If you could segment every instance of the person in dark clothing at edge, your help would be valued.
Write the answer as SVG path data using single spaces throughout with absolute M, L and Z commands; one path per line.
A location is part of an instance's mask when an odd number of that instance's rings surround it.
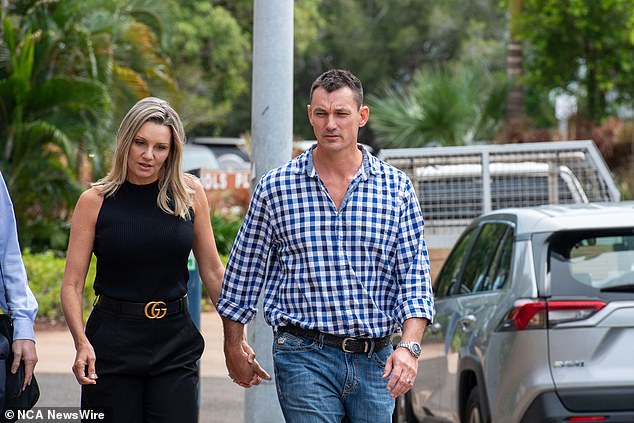
M 138 101 L 125 116 L 118 129 L 113 167 L 107 175 L 82 194 L 74 210 L 61 295 L 65 317 L 74 340 L 76 355 L 72 370 L 81 387 L 81 409 L 104 412 L 110 422 L 195 422 L 198 418 L 198 361 L 204 348 L 204 341 L 191 319 L 187 308 L 188 255 L 193 250 L 204 286 L 215 304 L 219 295 L 224 269 L 215 245 L 206 195 L 198 179 L 181 171 L 181 158 L 185 135 L 180 117 L 166 101 L 150 97 Z M 98 296 L 84 330 L 82 316 L 82 296 L 92 253 L 97 257 L 94 289 Z
M 258 296 L 264 290 L 264 317 L 274 330 L 273 357 L 278 399 L 287 422 L 340 422 L 344 417 L 353 423 L 390 423 L 396 397 L 405 393 L 414 385 L 424 329 L 433 317 L 433 301 L 427 249 L 423 236 L 423 216 L 411 182 L 404 173 L 372 156 L 365 148 L 357 143 L 358 131 L 369 119 L 369 108 L 363 104 L 363 90 L 360 80 L 348 71 L 333 69 L 319 76 L 311 86 L 308 116 L 317 140 L 316 145 L 285 165 L 268 172 L 257 184 L 245 219 L 229 258 L 217 310 L 223 316 L 227 362 L 230 375 L 241 386 L 249 386 L 261 370 L 258 365 L 241 360 L 243 328 L 255 315 Z M 402 329 L 402 341 L 393 349 L 389 336 Z

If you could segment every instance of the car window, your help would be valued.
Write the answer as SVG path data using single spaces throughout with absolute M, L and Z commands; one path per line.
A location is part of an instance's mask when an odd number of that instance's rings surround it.
M 511 270 L 511 263 L 514 235 L 513 230 L 509 225 L 498 247 L 493 263 L 482 288 L 483 291 L 498 290 L 503 288 L 509 278 Z
M 551 289 L 554 295 L 575 295 L 596 293 L 600 291 L 607 292 L 634 292 L 634 236 L 631 228 L 622 231 L 566 232 L 555 234 L 550 243 L 549 261 L 551 274 Z
M 462 276 L 462 283 L 460 287 L 460 293 L 469 293 L 483 290 L 491 265 L 499 244 L 508 226 L 503 223 L 496 222 L 494 223 L 485 223 L 482 228 L 466 262 Z
M 437 281 L 436 297 L 441 298 L 456 293 L 459 285 L 458 280 L 458 275 L 465 257 L 469 250 L 471 244 L 477 231 L 477 228 L 473 228 L 464 234 L 456 244 L 447 258 L 438 276 Z

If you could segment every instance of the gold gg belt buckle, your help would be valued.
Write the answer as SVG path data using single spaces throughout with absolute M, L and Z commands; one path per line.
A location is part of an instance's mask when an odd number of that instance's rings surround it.
M 149 319 L 161 319 L 166 316 L 167 310 L 166 303 L 162 301 L 150 301 L 145 305 L 144 312 L 145 316 Z

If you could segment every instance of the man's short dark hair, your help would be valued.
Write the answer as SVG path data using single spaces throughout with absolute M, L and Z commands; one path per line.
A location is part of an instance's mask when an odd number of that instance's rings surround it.
M 355 101 L 360 108 L 363 104 L 363 88 L 360 80 L 353 74 L 350 71 L 341 69 L 330 69 L 319 76 L 312 84 L 310 94 L 310 100 L 312 101 L 314 90 L 320 87 L 330 93 L 344 87 L 349 87 L 353 93 Z

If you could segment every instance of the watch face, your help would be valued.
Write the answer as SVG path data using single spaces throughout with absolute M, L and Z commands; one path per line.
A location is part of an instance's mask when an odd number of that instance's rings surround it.
M 411 349 L 414 354 L 415 355 L 417 356 L 421 354 L 421 347 L 419 344 L 415 343 L 413 345 L 412 343 Z

